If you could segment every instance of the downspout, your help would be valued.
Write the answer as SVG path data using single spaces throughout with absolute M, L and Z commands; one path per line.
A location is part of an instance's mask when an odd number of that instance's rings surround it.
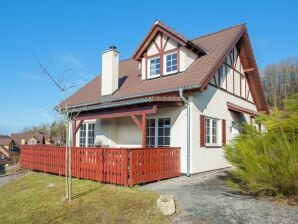
M 187 175 L 189 178 L 190 174 L 190 105 L 188 100 L 183 94 L 183 89 L 179 89 L 179 96 L 182 100 L 186 106 L 187 108 Z

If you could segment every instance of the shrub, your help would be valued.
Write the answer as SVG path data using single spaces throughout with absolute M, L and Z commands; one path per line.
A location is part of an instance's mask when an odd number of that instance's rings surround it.
M 298 138 L 297 134 L 298 128 L 298 94 L 286 102 L 286 108 L 282 111 L 274 111 L 271 115 L 258 117 L 259 121 L 262 121 L 266 128 L 266 132 L 262 133 L 258 132 L 252 125 L 244 125 L 242 134 L 238 136 L 229 144 L 225 148 L 225 155 L 227 159 L 235 168 L 231 173 L 233 178 L 232 184 L 237 187 L 247 192 L 255 194 L 293 196 L 298 196 Z

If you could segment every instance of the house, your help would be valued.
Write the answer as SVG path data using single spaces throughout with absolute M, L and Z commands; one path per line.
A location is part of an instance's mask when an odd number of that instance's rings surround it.
M 5 174 L 5 170 L 6 166 L 13 163 L 13 161 L 11 157 L 10 159 L 10 154 L 9 152 L 4 146 L 0 145 L 0 174 Z
M 26 144 L 31 145 L 35 145 L 39 144 L 48 145 L 53 144 L 53 142 L 51 138 L 48 133 L 44 132 L 37 132 L 33 133 L 15 133 L 11 135 L 11 137 L 14 141 L 17 148 L 20 148 L 20 146 Z
M 0 145 L 4 146 L 6 150 L 11 150 L 15 147 L 15 143 L 13 139 L 12 139 L 7 135 L 0 135 Z
M 130 59 L 119 61 L 119 52 L 115 46 L 102 53 L 102 73 L 56 107 L 62 113 L 68 113 L 72 120 L 70 124 L 70 141 L 76 147 L 128 147 L 133 148 L 144 147 L 181 147 L 181 172 L 188 175 L 196 173 L 228 167 L 229 165 L 224 158 L 222 146 L 232 139 L 241 132 L 241 122 L 255 124 L 255 117 L 260 113 L 268 113 L 269 111 L 260 81 L 259 73 L 245 24 L 235 26 L 193 39 L 189 39 L 177 32 L 160 21 L 156 21 Z

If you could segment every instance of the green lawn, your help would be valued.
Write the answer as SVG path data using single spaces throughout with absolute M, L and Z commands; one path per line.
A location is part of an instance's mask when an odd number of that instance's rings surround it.
M 156 202 L 158 194 L 136 187 L 130 188 L 98 183 L 92 181 L 73 179 L 73 200 L 71 204 L 64 202 L 65 191 L 64 178 L 62 177 L 40 173 L 30 172 L 29 174 L 7 185 L 0 187 L 0 217 L 1 223 L 97 223 L 169 223 L 169 220 L 160 213 L 156 206 Z M 54 184 L 54 187 L 47 187 L 50 183 Z

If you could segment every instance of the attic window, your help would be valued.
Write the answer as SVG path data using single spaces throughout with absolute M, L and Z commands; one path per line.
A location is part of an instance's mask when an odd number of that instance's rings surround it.
M 157 58 L 153 58 L 149 60 L 149 77 L 147 78 L 152 78 L 159 77 L 160 75 L 160 57 L 155 57 Z
M 165 74 L 171 74 L 177 72 L 178 69 L 176 68 L 178 67 L 177 64 L 177 52 L 173 53 L 166 55 L 166 70 Z

